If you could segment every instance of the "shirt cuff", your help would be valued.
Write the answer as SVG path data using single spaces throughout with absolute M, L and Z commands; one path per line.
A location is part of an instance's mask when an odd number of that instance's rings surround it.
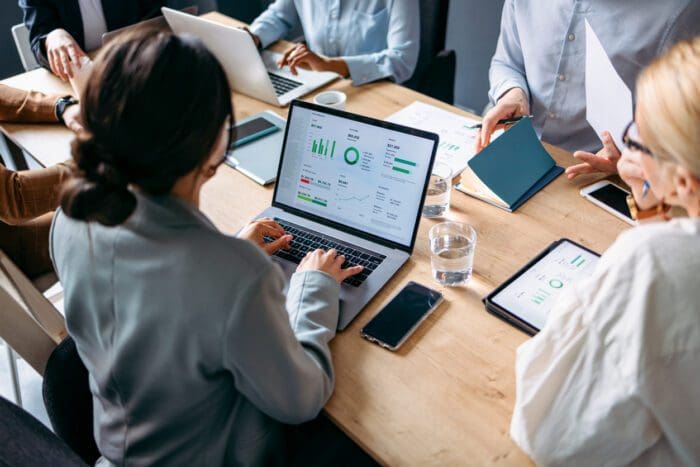
M 530 95 L 527 83 L 524 78 L 514 77 L 510 77 L 501 81 L 491 88 L 489 92 L 489 96 L 492 104 L 494 104 L 509 90 L 513 88 L 521 88 L 525 93 L 529 103 L 530 99 Z
M 345 61 L 349 71 L 350 77 L 354 86 L 358 86 L 384 78 L 389 76 L 382 72 L 377 63 L 374 55 L 368 54 L 369 55 L 364 55 L 348 57 L 340 57 Z
M 324 272 L 313 270 L 294 273 L 291 277 L 287 295 L 287 309 L 290 314 L 290 322 L 295 332 L 299 331 L 299 327 L 302 321 L 311 321 L 335 332 L 339 317 L 339 306 L 340 284 L 331 276 Z
M 265 48 L 274 42 L 280 39 L 279 33 L 269 26 L 261 23 L 253 23 L 250 27 L 250 31 L 257 36 L 260 40 L 261 48 Z

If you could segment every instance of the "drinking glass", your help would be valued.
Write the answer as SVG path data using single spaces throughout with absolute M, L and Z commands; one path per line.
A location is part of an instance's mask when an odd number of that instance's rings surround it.
M 422 213 L 424 217 L 429 218 L 445 217 L 449 208 L 452 183 L 452 169 L 446 164 L 437 162 L 434 164 L 427 191 Z
M 477 236 L 476 232 L 470 225 L 457 222 L 448 221 L 437 224 L 430 229 L 429 234 L 431 253 L 431 262 L 433 277 L 438 283 L 448 286 L 457 286 L 466 284 L 471 279 Z

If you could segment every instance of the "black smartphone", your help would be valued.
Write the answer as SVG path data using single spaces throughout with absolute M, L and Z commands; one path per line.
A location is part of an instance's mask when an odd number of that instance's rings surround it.
M 363 337 L 392 351 L 397 350 L 407 339 L 419 325 L 425 319 L 444 301 L 441 293 L 414 282 L 410 282 L 397 294 L 391 300 L 360 332 Z
M 587 199 L 616 217 L 632 225 L 636 225 L 636 222 L 632 219 L 626 199 L 630 193 L 622 188 L 607 180 L 603 180 L 583 188 L 579 193 Z
M 280 128 L 270 121 L 261 117 L 259 117 L 252 120 L 239 124 L 235 126 L 235 137 L 234 146 L 238 147 L 274 132 L 280 130 Z

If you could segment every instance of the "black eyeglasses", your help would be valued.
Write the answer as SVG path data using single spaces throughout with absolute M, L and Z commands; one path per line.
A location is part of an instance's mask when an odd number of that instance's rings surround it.
M 622 140 L 625 145 L 628 149 L 641 152 L 653 158 L 657 158 L 657 156 L 646 146 L 631 137 L 630 133 L 632 129 L 637 136 L 639 134 L 636 125 L 635 121 L 633 119 L 626 127 L 624 131 L 622 136 Z

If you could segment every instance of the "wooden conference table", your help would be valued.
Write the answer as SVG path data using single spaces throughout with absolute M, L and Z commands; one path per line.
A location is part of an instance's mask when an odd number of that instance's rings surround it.
M 578 196 L 579 188 L 595 179 L 586 176 L 571 183 L 562 175 L 512 215 L 454 190 L 448 218 L 474 225 L 478 235 L 473 278 L 467 287 L 443 288 L 432 280 L 427 236 L 429 228 L 440 221 L 422 218 L 413 257 L 345 331 L 331 342 L 336 373 L 336 389 L 325 410 L 337 425 L 383 465 L 524 465 L 532 462 L 509 438 L 509 426 L 515 398 L 514 366 L 516 348 L 529 337 L 485 311 L 481 299 L 555 239 L 567 237 L 602 253 L 627 225 Z M 390 352 L 361 338 L 358 330 L 410 279 L 442 291 L 447 300 L 396 353 Z M 262 187 L 225 165 L 203 190 L 202 209 L 224 232 L 233 233 L 271 203 L 272 187 Z M 382 119 L 414 101 L 418 100 L 467 116 L 474 116 L 398 85 L 383 81 L 356 88 L 346 79 L 323 88 L 340 90 L 348 94 L 347 111 Z M 45 166 L 69 159 L 70 131 L 56 125 L 27 125 L 3 124 L 2 131 Z M 3 81 L 15 87 L 67 94 L 69 87 L 43 70 L 36 70 Z M 233 99 L 237 120 L 270 109 L 286 116 L 287 111 L 235 93 Z M 576 162 L 570 154 L 554 147 L 546 146 L 559 165 L 568 166 Z M 237 21 L 214 12 L 206 16 L 225 23 L 239 25 Z

